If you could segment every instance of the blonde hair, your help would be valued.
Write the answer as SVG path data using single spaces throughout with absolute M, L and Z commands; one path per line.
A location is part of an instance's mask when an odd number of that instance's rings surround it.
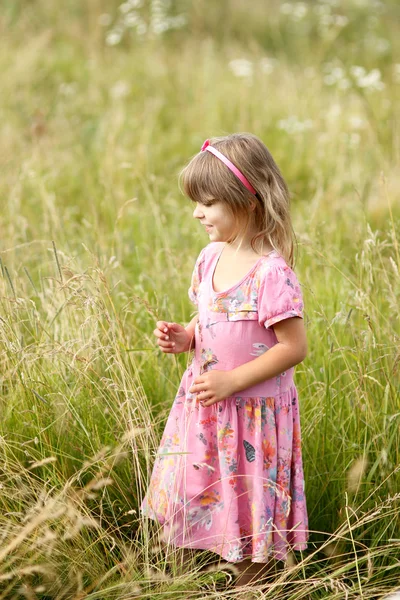
M 221 137 L 210 138 L 210 144 L 224 154 L 244 175 L 256 191 L 258 196 L 253 195 L 222 161 L 207 151 L 197 153 L 179 175 L 181 189 L 192 201 L 207 205 L 220 201 L 224 203 L 235 218 L 241 232 L 253 224 L 257 232 L 251 240 L 251 246 L 256 253 L 260 243 L 268 242 L 285 260 L 290 267 L 294 267 L 294 246 L 296 239 L 291 220 L 289 191 L 278 167 L 269 151 L 260 139 L 250 133 L 236 133 Z

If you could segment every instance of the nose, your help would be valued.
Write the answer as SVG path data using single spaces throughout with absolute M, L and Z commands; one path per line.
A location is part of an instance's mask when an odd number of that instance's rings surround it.
M 199 219 L 203 217 L 204 215 L 202 210 L 199 204 L 200 203 L 196 203 L 196 206 L 193 213 L 193 217 Z

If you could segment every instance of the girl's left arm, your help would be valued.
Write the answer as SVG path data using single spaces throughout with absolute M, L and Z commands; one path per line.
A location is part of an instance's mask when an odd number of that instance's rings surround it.
M 248 362 L 230 371 L 230 378 L 232 381 L 232 391 L 231 395 L 274 377 L 303 361 L 307 354 L 307 341 L 303 318 L 293 317 L 275 323 L 273 327 L 277 339 L 277 343 L 265 353 L 255 359 Z

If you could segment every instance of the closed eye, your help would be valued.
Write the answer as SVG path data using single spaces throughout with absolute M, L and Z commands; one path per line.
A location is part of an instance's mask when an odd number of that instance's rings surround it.
M 208 199 L 201 202 L 199 201 L 194 200 L 192 201 L 200 205 L 208 207 L 213 205 L 219 201 L 215 199 Z

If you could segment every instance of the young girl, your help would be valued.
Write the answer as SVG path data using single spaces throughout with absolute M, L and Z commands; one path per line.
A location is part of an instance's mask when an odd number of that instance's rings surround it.
M 252 134 L 234 134 L 207 140 L 181 174 L 185 193 L 195 204 L 194 216 L 205 230 L 211 241 L 200 253 L 194 268 L 188 295 L 199 311 L 187 326 L 159 321 L 154 332 L 160 349 L 166 353 L 180 353 L 194 349 L 194 358 L 184 374 L 163 433 L 146 497 L 141 504 L 142 513 L 163 524 L 165 541 L 175 546 L 210 550 L 231 563 L 236 563 L 242 573 L 236 585 L 246 583 L 272 559 L 286 560 L 288 549 L 302 550 L 307 547 L 308 527 L 302 463 L 298 395 L 293 380 L 294 366 L 304 360 L 307 350 L 301 289 L 292 268 L 294 235 L 290 218 L 288 189 L 276 164 L 263 143 Z

